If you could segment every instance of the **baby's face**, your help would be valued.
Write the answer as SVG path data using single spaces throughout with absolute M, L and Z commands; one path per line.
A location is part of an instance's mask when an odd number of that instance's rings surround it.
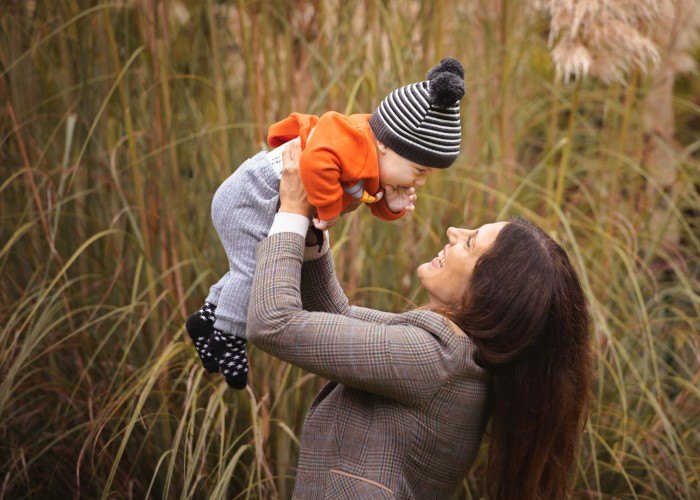
M 409 187 L 422 186 L 426 181 L 428 176 L 436 169 L 419 165 L 408 160 L 397 154 L 386 147 L 385 151 L 380 149 L 378 161 L 379 163 L 379 180 L 382 187 L 389 185 L 396 187 Z

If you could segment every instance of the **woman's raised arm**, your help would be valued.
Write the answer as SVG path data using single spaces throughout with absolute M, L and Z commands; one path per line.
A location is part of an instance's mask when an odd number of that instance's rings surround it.
M 397 322 L 393 324 L 373 323 L 337 314 L 303 311 L 299 292 L 304 238 L 297 234 L 285 233 L 272 235 L 257 245 L 257 264 L 252 287 L 248 313 L 249 339 L 262 350 L 302 368 L 345 385 L 394 399 L 410 406 L 426 404 L 447 381 L 449 374 L 458 371 L 458 367 L 466 362 L 463 344 L 467 338 L 458 339 L 437 314 L 417 311 L 415 321 Z M 425 327 L 415 326 L 421 322 Z

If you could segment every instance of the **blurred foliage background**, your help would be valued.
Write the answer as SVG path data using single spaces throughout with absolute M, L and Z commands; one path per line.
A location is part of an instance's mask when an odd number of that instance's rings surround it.
M 471 0 L 254 1 L 188 0 L 3 0 L 0 13 L 0 498 L 290 498 L 304 413 L 323 381 L 250 348 L 252 371 L 247 391 L 232 392 L 219 377 L 204 373 L 184 330 L 185 317 L 200 306 L 210 284 L 226 270 L 226 260 L 210 222 L 210 201 L 217 186 L 245 159 L 263 147 L 267 126 L 291 112 L 371 112 L 385 94 L 397 86 L 423 79 L 426 71 L 446 55 L 460 59 L 466 68 L 468 92 L 463 102 L 463 154 L 452 168 L 434 176 L 420 192 L 416 215 L 392 224 L 373 219 L 367 210 L 356 210 L 333 229 L 332 238 L 338 273 L 352 303 L 399 312 L 425 301 L 413 271 L 442 247 L 447 225 L 472 227 L 517 214 L 534 220 L 564 245 L 581 274 L 594 319 L 597 374 L 593 405 L 575 477 L 575 498 L 698 498 L 700 494 L 700 227 L 700 81 L 696 76 L 700 6 L 697 0 Z M 485 450 L 459 489 L 459 498 L 482 498 Z

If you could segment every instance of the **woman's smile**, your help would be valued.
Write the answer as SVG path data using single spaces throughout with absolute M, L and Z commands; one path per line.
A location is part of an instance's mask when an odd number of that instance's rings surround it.
M 446 261 L 448 248 L 451 246 L 448 244 L 438 254 L 431 262 L 433 266 L 440 269 L 444 268 Z
M 433 266 L 440 269 L 444 267 L 445 263 L 445 259 L 444 259 L 440 257 L 435 257 L 431 262 Z

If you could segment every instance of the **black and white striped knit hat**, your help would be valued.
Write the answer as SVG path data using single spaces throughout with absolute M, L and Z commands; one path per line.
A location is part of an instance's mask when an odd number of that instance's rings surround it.
M 384 98 L 369 120 L 369 124 L 376 138 L 397 154 L 417 164 L 428 167 L 443 168 L 449 167 L 456 159 L 460 151 L 461 129 L 459 101 L 465 93 L 464 72 L 462 65 L 455 58 L 445 58 L 427 73 L 427 80 L 407 85 L 393 91 Z

